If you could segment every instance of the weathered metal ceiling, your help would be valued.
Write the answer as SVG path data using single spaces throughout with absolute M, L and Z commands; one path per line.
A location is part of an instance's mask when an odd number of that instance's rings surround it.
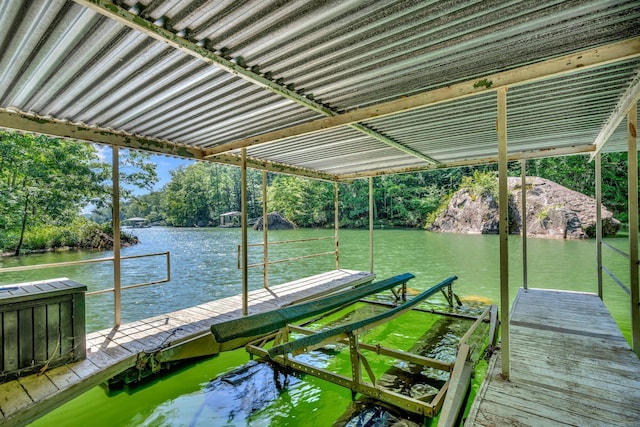
M 328 179 L 354 177 L 491 161 L 497 157 L 496 114 L 496 87 L 507 87 L 509 156 L 517 158 L 584 152 L 626 150 L 627 126 L 617 126 L 629 105 L 638 103 L 640 67 L 640 1 L 462 1 L 182 0 L 107 1 L 103 0 L 0 0 L 0 126 L 201 159 L 237 163 L 240 148 L 246 147 L 250 166 Z

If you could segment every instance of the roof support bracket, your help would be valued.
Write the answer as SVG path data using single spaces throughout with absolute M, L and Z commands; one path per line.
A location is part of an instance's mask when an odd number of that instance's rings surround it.
M 637 103 L 640 97 L 640 69 L 625 92 L 621 97 L 618 103 L 613 110 L 594 142 L 595 150 L 590 157 L 590 161 L 594 160 L 595 157 L 602 149 L 616 129 L 625 117 L 632 106 Z

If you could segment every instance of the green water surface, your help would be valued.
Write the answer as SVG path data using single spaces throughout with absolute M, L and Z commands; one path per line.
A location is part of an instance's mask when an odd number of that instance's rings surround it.
M 330 426 L 346 410 L 352 398 L 349 391 L 314 378 L 304 377 L 285 388 L 276 400 L 250 414 L 229 415 L 228 409 L 238 405 L 231 397 L 207 393 L 207 385 L 210 380 L 250 360 L 243 349 L 196 363 L 136 388 L 108 393 L 102 388 L 95 388 L 34 422 L 33 426 L 146 426 L 235 425 Z M 215 299 L 240 293 L 241 276 L 237 266 L 237 248 L 241 232 L 237 229 L 194 229 L 151 228 L 135 230 L 142 243 L 122 250 L 122 256 L 171 250 L 171 283 L 129 290 L 123 294 L 123 322 L 131 321 L 181 309 Z M 421 291 L 451 275 L 458 275 L 454 291 L 466 301 L 499 302 L 498 236 L 437 234 L 416 230 L 376 230 L 374 236 L 374 269 L 379 279 L 406 272 L 416 275 L 408 287 Z M 596 292 L 595 242 L 542 239 L 528 239 L 528 287 Z M 113 266 L 109 263 L 0 274 L 0 284 L 13 283 L 57 277 L 67 277 L 87 285 L 91 291 L 111 287 Z M 369 270 L 369 236 L 367 231 L 340 230 L 340 267 L 348 269 Z M 334 269 L 335 261 L 331 255 L 297 262 L 272 265 L 269 271 L 272 285 Z M 408 345 L 434 321 L 411 313 L 376 331 L 393 345 Z M 123 285 L 160 279 L 165 275 L 163 257 L 123 261 Z M 611 279 L 605 278 L 604 300 L 628 340 L 630 335 L 629 298 Z M 0 259 L 0 267 L 67 261 L 111 256 L 110 252 L 81 252 L 75 251 Z M 93 331 L 113 326 L 112 297 L 106 294 L 87 298 L 87 329 Z M 328 240 L 270 247 L 271 260 L 331 250 L 333 242 Z M 522 283 L 522 240 L 516 235 L 509 238 L 510 296 L 512 300 Z M 270 232 L 270 241 L 331 236 L 334 230 L 292 230 Z M 625 258 L 605 250 L 603 263 L 624 281 L 628 283 L 628 269 Z M 321 364 L 332 364 L 337 371 L 348 369 L 349 361 L 340 355 L 334 360 L 317 360 Z M 262 270 L 250 270 L 250 289 L 262 287 Z M 250 263 L 259 262 L 262 256 L 259 248 L 253 247 L 250 253 Z M 608 239 L 610 243 L 626 251 L 626 239 Z M 249 232 L 249 242 L 261 242 L 262 232 Z M 477 376 L 474 387 L 481 382 Z

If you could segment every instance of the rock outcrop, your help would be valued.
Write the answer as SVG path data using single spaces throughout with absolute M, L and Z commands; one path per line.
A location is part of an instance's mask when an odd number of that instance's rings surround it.
M 582 239 L 595 236 L 596 217 L 595 206 L 595 199 L 569 189 L 551 181 L 537 177 L 526 177 L 527 210 L 526 214 L 527 228 L 527 235 L 544 237 L 574 239 Z M 491 194 L 479 196 L 473 194 L 467 189 L 462 189 L 454 194 L 445 210 L 439 215 L 430 228 L 430 231 L 491 234 L 498 234 L 498 203 Z M 520 234 L 523 215 L 521 209 L 522 187 L 520 178 L 510 177 L 508 181 L 509 193 L 509 233 Z M 603 236 L 614 236 L 620 227 L 620 222 L 614 218 L 611 212 L 602 207 Z
M 295 224 L 290 221 L 280 214 L 281 213 L 273 212 L 268 214 L 267 215 L 267 221 L 268 230 L 283 230 L 292 229 L 296 228 Z M 260 217 L 255 223 L 253 227 L 254 230 L 263 230 L 263 217 Z
M 499 208 L 497 200 L 490 194 L 480 195 L 473 194 L 469 189 L 463 189 L 456 192 L 451 198 L 447 207 L 438 217 L 433 223 L 429 229 L 430 231 L 477 234 L 498 234 L 499 220 Z M 516 234 L 520 232 L 520 214 L 513 204 L 509 203 L 509 213 L 510 223 L 509 232 Z

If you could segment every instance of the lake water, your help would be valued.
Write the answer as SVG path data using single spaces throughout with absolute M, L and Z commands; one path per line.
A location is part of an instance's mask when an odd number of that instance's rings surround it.
M 195 364 L 137 388 L 108 394 L 101 388 L 94 389 L 35 422 L 35 426 L 64 426 L 107 425 L 111 426 L 242 425 L 331 425 L 349 405 L 351 392 L 313 378 L 296 379 L 267 404 L 249 414 L 240 414 L 232 408 L 239 406 L 233 397 L 216 396 L 213 400 L 208 381 L 249 360 L 246 351 L 238 350 Z M 240 241 L 240 229 L 150 228 L 132 230 L 142 240 L 139 245 L 122 249 L 122 256 L 171 251 L 171 283 L 123 291 L 123 322 L 126 322 L 173 311 L 215 299 L 240 293 L 241 274 L 237 267 L 237 246 Z M 436 234 L 418 230 L 376 230 L 374 234 L 375 271 L 379 279 L 410 271 L 417 277 L 408 283 L 414 290 L 423 290 L 451 275 L 459 276 L 453 290 L 466 301 L 489 299 L 497 304 L 499 297 L 498 236 Z M 595 242 L 542 239 L 528 239 L 528 282 L 530 287 L 596 292 Z M 81 266 L 0 274 L 0 284 L 13 283 L 57 277 L 67 277 L 87 285 L 90 291 L 112 287 L 112 263 L 100 263 Z M 340 230 L 340 266 L 347 269 L 369 270 L 368 230 Z M 334 269 L 335 261 L 331 255 L 296 262 L 273 265 L 269 269 L 271 285 Z M 163 278 L 165 273 L 163 257 L 123 260 L 123 286 Z M 630 337 L 629 298 L 616 284 L 605 276 L 604 299 L 626 337 Z M 80 252 L 74 251 L 1 259 L 0 267 L 69 261 L 110 256 L 111 252 Z M 87 297 L 87 330 L 92 331 L 112 326 L 113 317 L 111 294 Z M 271 246 L 269 253 L 272 260 L 332 250 L 333 240 Z M 419 336 L 424 329 L 424 321 L 412 314 L 401 317 L 381 333 L 392 341 Z M 522 283 L 521 239 L 516 235 L 509 238 L 510 292 L 512 300 Z M 270 241 L 331 236 L 334 230 L 310 230 L 270 231 Z M 627 260 L 604 248 L 604 264 L 624 281 L 628 282 Z M 262 270 L 250 269 L 250 289 L 262 287 Z M 250 263 L 259 262 L 262 256 L 259 247 L 250 248 Z M 610 243 L 626 252 L 626 239 L 607 239 Z M 250 231 L 249 240 L 256 243 L 262 241 L 262 232 Z

